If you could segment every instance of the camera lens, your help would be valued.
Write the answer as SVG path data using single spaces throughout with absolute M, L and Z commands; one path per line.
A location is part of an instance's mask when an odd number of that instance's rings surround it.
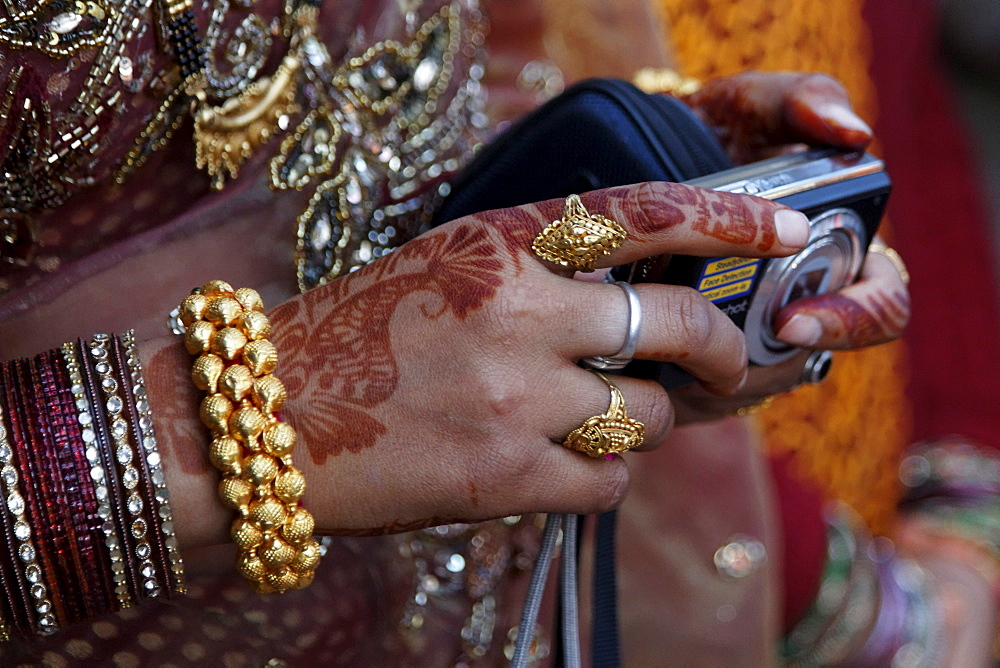
M 857 213 L 852 209 L 842 207 L 823 211 L 810 219 L 810 240 L 806 247 L 795 256 L 772 260 L 766 270 L 748 311 L 745 327 L 750 360 L 756 364 L 767 365 L 778 363 L 794 355 L 796 350 L 776 338 L 772 323 L 775 316 L 783 307 L 794 301 L 835 291 L 853 281 L 861 267 L 863 242 L 867 242 L 865 226 Z

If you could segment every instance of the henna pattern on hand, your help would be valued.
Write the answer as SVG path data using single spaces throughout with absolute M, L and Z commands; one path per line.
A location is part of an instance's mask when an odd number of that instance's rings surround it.
M 491 298 L 502 284 L 508 266 L 498 249 L 497 236 L 490 230 L 468 222 L 444 231 L 418 237 L 384 259 L 278 307 L 270 314 L 275 340 L 282 353 L 281 374 L 289 394 L 287 413 L 317 465 L 322 465 L 328 457 L 370 448 L 387 429 L 373 412 L 393 395 L 400 379 L 389 328 L 396 310 L 405 298 L 422 292 L 438 297 L 443 307 L 436 311 L 422 310 L 426 318 L 438 318 L 447 313 L 461 321 Z
M 207 457 L 208 437 L 198 417 L 200 397 L 190 378 L 190 357 L 179 342 L 174 342 L 158 350 L 145 366 L 145 373 L 147 389 L 154 412 L 155 428 L 162 446 L 177 463 L 184 473 L 192 475 L 202 475 L 212 470 Z
M 479 505 L 479 500 L 478 491 L 476 485 L 471 479 L 467 484 L 467 488 L 469 495 L 469 500 L 472 508 L 477 508 Z
M 750 244 L 757 240 L 758 249 L 765 252 L 773 247 L 777 239 L 773 223 L 773 213 L 779 206 L 762 199 L 709 190 L 675 183 L 649 182 L 634 186 L 621 186 L 584 194 L 581 199 L 588 210 L 620 221 L 625 220 L 631 221 L 630 239 L 634 241 L 647 241 L 653 236 L 688 222 L 692 230 L 724 242 L 738 244 Z M 562 216 L 565 199 L 556 199 L 534 205 L 545 224 Z M 534 227 L 531 238 L 542 228 Z M 506 212 L 488 212 L 501 214 Z
M 794 314 L 811 314 L 825 324 L 828 336 L 841 341 L 847 348 L 858 348 L 886 342 L 897 338 L 904 328 L 909 318 L 908 299 L 904 294 L 896 293 L 891 295 L 879 290 L 866 297 L 864 305 L 842 294 L 829 294 L 810 298 L 793 309 L 786 309 L 775 322 L 776 330 L 780 330 Z
M 862 149 L 871 139 L 871 134 L 859 128 L 847 128 L 835 123 L 820 112 L 826 106 L 835 104 L 850 108 L 846 91 L 840 83 L 824 74 L 747 72 L 708 81 L 702 89 L 686 98 L 686 102 L 714 129 L 732 158 L 739 164 L 762 158 L 766 149 L 799 142 L 834 145 L 849 149 Z
M 508 210 L 488 211 L 412 240 L 398 250 L 368 266 L 281 305 L 270 314 L 275 343 L 281 352 L 280 374 L 290 395 L 284 414 L 297 429 L 316 465 L 345 452 L 357 453 L 373 446 L 387 431 L 376 410 L 394 394 L 400 378 L 392 343 L 391 323 L 401 301 L 416 294 L 426 295 L 419 308 L 428 320 L 448 315 L 462 321 L 494 297 L 508 275 L 517 274 L 530 257 L 530 242 L 545 225 L 563 215 L 563 199 Z M 774 245 L 775 236 L 768 202 L 672 184 L 651 184 L 635 187 L 619 187 L 587 194 L 584 202 L 594 213 L 630 220 L 640 231 L 637 236 L 658 232 L 696 217 L 695 231 L 731 243 L 752 243 L 756 238 L 763 251 Z
M 719 240 L 736 244 L 750 244 L 757 238 L 759 229 L 760 238 L 756 245 L 759 251 L 766 252 L 773 247 L 777 239 L 773 224 L 762 224 L 757 221 L 774 219 L 768 209 L 774 207 L 763 200 L 758 200 L 684 186 L 686 190 L 694 193 L 693 199 L 700 200 L 697 206 L 698 216 L 692 224 L 692 229 Z

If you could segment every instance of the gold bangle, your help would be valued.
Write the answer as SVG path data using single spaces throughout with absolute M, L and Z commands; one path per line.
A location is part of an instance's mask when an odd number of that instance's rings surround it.
M 910 281 L 910 275 L 901 257 L 897 251 L 890 247 L 880 240 L 877 239 L 872 241 L 869 247 L 868 252 L 882 255 L 890 261 L 896 269 L 904 285 L 908 285 Z
M 273 374 L 278 353 L 267 338 L 271 329 L 258 292 L 248 288 L 234 289 L 223 281 L 209 281 L 179 305 L 179 318 L 185 327 L 184 342 L 189 353 L 198 356 L 192 367 L 192 380 L 197 387 L 207 393 L 201 404 L 200 417 L 214 437 L 208 454 L 213 465 L 223 473 L 218 492 L 224 504 L 240 513 L 231 528 L 231 535 L 239 550 L 237 568 L 257 592 L 264 593 L 301 589 L 311 583 L 320 557 L 320 546 L 313 538 L 314 517 L 298 503 L 305 489 L 304 475 L 291 463 L 296 437 L 293 428 L 276 417 L 287 396 L 284 386 Z
M 696 78 L 683 76 L 675 70 L 667 68 L 656 68 L 648 67 L 639 70 L 633 77 L 632 82 L 635 86 L 647 93 L 667 93 L 679 97 L 693 94 L 701 88 L 702 82 Z

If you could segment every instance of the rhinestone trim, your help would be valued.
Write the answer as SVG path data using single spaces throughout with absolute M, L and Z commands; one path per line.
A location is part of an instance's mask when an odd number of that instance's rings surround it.
M 78 420 L 83 428 L 82 437 L 93 483 L 98 505 L 98 515 L 103 520 L 101 528 L 105 536 L 105 544 L 109 551 L 112 572 L 116 583 L 115 590 L 119 604 L 123 608 L 131 606 L 131 598 L 126 587 L 122 588 L 120 575 L 124 573 L 124 561 L 118 538 L 115 529 L 114 514 L 110 499 L 110 494 L 107 484 L 107 475 L 102 462 L 89 404 L 86 396 L 78 359 L 72 343 L 66 343 L 61 347 L 72 385 L 71 389 L 79 411 Z
M 127 330 L 121 337 L 124 344 L 128 367 L 133 385 L 141 433 L 140 448 L 147 462 L 158 505 L 154 512 L 163 520 L 159 524 L 163 539 L 170 561 L 174 583 L 173 590 L 179 593 L 186 593 L 184 566 L 174 528 L 172 511 L 165 479 L 143 376 L 143 370 L 138 354 L 133 330 Z
M 99 385 L 105 396 L 105 407 L 114 454 L 120 468 L 122 485 L 133 494 L 139 480 L 139 474 L 134 464 L 134 454 L 128 438 L 128 430 L 122 414 L 124 402 L 118 392 L 118 386 L 112 375 L 112 365 L 105 362 L 95 363 L 95 369 L 100 377 Z M 151 592 L 159 589 L 155 566 L 149 558 L 150 550 L 147 540 L 146 521 L 141 517 L 142 506 L 126 502 L 125 509 L 131 517 L 126 521 L 124 517 L 122 521 L 123 526 L 132 528 L 131 533 L 135 540 L 134 549 L 137 567 L 131 570 L 139 573 L 143 580 L 139 591 Z M 110 338 L 107 334 L 95 334 L 89 352 L 96 361 L 109 359 L 108 345 Z

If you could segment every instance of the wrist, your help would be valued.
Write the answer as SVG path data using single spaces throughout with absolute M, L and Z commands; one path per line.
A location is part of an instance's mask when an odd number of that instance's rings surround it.
M 170 336 L 138 343 L 139 355 L 145 369 L 147 391 L 153 414 L 153 420 L 163 459 L 164 472 L 174 507 L 175 530 L 182 550 L 227 543 L 229 534 L 230 515 L 216 498 L 218 475 L 210 466 L 207 459 L 209 439 L 198 418 L 199 397 L 190 380 L 188 357 L 177 338 Z

